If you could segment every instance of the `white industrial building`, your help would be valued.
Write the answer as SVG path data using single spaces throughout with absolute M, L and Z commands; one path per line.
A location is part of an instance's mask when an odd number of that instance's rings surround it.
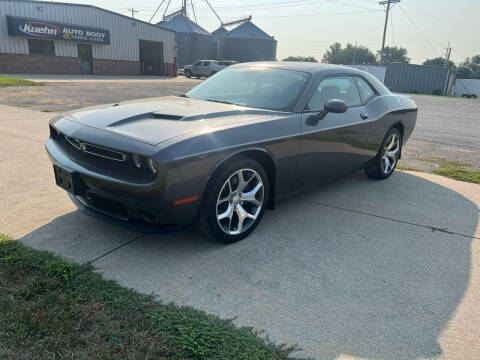
M 37 73 L 70 74 L 123 75 L 174 75 L 174 48 L 175 44 L 174 33 L 170 30 L 97 7 L 89 5 L 27 0 L 0 0 L 0 73 Z

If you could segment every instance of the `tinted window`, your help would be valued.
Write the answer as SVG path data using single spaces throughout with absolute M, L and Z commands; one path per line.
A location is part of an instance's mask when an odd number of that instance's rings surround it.
M 54 46 L 54 41 L 28 39 L 29 54 L 34 55 L 49 55 L 53 56 L 55 55 Z
M 203 66 L 209 66 L 210 65 L 210 61 L 204 61 L 203 64 Z
M 296 103 L 297 99 L 304 89 L 309 79 L 310 75 L 306 73 L 294 71 L 260 67 L 256 68 L 252 67 L 236 67 L 223 70 L 199 85 L 190 91 L 187 96 L 195 99 L 206 100 L 224 101 L 244 106 L 265 109 L 290 111 Z
M 337 99 L 345 101 L 349 107 L 361 105 L 361 102 L 359 94 L 353 79 L 354 78 L 348 76 L 330 77 L 323 80 L 321 82 L 308 103 L 307 110 L 318 111 L 323 111 L 326 102 L 331 99 Z
M 372 88 L 369 83 L 368 83 L 363 79 L 359 77 L 356 77 L 356 79 L 359 91 L 362 98 L 364 102 L 365 103 L 371 100 L 376 94 L 376 93 Z
M 196 61 L 198 62 L 194 63 L 194 66 L 201 66 L 202 64 L 202 62 L 200 61 Z

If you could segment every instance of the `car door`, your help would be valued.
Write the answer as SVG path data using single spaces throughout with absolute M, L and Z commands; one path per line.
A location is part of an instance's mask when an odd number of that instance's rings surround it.
M 360 167 L 372 158 L 372 149 L 369 149 L 368 141 L 368 135 L 371 125 L 353 76 L 344 75 L 328 76 L 321 80 L 311 96 L 302 115 L 300 171 L 303 185 L 310 185 L 314 183 L 325 182 L 346 174 Z M 326 102 L 331 99 L 338 99 L 346 102 L 348 108 L 345 113 L 324 113 L 324 107 Z
M 192 69 L 191 69 L 193 77 L 194 76 L 201 76 L 202 66 L 202 61 L 197 61 L 192 65 Z
M 208 77 L 210 74 L 210 66 L 211 62 L 209 61 L 203 61 L 202 65 L 201 76 L 203 76 Z

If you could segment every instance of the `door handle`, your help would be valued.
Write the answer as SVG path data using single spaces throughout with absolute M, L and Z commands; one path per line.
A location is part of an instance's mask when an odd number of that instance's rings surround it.
M 368 118 L 368 114 L 366 113 L 362 113 L 361 112 L 360 117 L 365 120 L 366 119 Z

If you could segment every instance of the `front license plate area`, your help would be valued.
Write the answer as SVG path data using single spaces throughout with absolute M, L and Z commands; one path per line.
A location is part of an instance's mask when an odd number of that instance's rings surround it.
M 77 173 L 54 164 L 54 172 L 55 176 L 56 184 L 60 187 L 74 195 L 81 195 L 83 191 L 83 187 L 81 182 Z

